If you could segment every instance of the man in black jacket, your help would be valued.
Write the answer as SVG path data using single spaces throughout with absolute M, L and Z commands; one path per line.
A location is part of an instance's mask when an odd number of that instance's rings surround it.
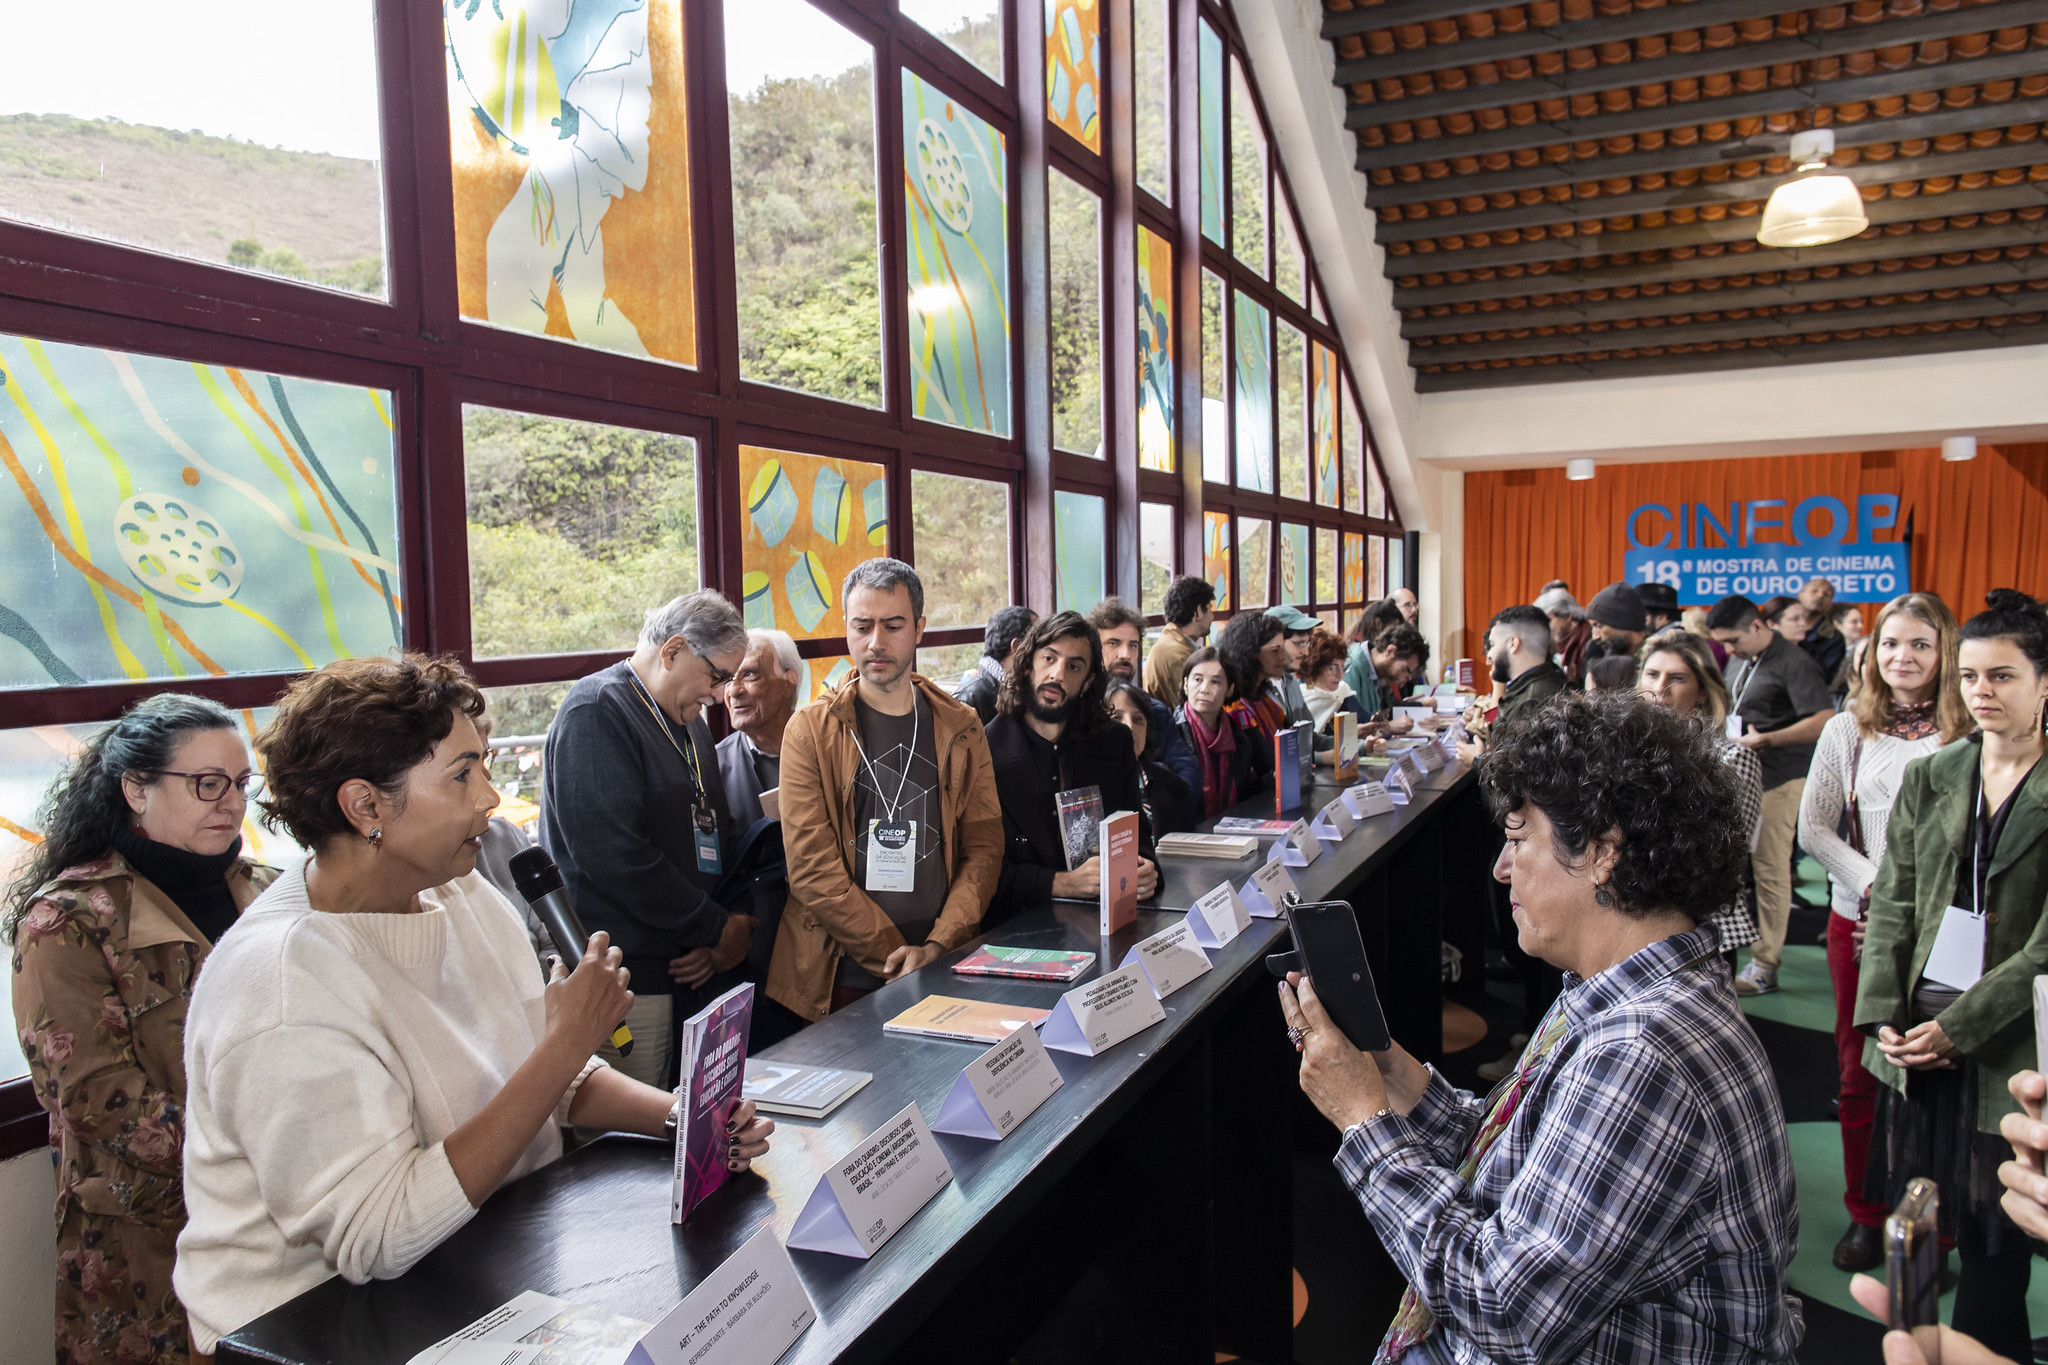
M 985 629 L 985 648 L 974 672 L 968 675 L 952 693 L 955 698 L 973 707 L 985 727 L 996 715 L 996 701 L 1018 646 L 1037 618 L 1036 613 L 1024 605 L 1005 606 L 992 614 Z
M 1089 857 L 1069 869 L 1058 805 L 1059 794 L 1091 785 L 1099 790 L 1103 815 L 1141 810 L 1139 771 L 1129 731 L 1112 719 L 1104 703 L 1106 678 L 1099 636 L 1082 616 L 1068 610 L 1039 621 L 1023 638 L 987 733 L 1005 831 L 1005 857 L 996 892 L 984 920 L 984 927 L 1056 897 L 1092 899 L 1100 893 L 1100 857 Z M 1147 899 L 1158 889 L 1151 837 L 1141 818 L 1139 896 Z

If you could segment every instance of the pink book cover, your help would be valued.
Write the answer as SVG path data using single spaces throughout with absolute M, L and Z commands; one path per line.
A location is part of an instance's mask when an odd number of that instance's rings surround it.
M 754 987 L 746 982 L 725 993 L 684 1024 L 680 1044 L 683 1066 L 682 1105 L 675 1158 L 671 1223 L 682 1224 L 698 1204 L 724 1184 L 729 1175 L 725 1157 L 728 1140 L 724 1127 L 740 1097 L 745 1078 L 746 1046 Z
M 1136 917 L 1139 852 L 1139 819 L 1137 813 L 1126 811 L 1107 817 L 1101 823 L 1100 934 L 1105 937 L 1134 922 Z

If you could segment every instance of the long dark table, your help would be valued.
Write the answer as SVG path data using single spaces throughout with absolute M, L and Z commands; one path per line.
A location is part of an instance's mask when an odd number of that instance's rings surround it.
M 1256 919 L 1246 933 L 1213 954 L 1214 969 L 1163 1001 L 1166 1019 L 1097 1058 L 1052 1053 L 1065 1085 L 1001 1143 L 936 1135 L 956 1179 L 869 1260 L 791 1252 L 819 1315 L 786 1358 L 787 1362 L 1044 1359 L 1049 1332 L 1066 1354 L 1210 1364 L 1218 1350 L 1275 1362 L 1290 1357 L 1292 1216 L 1287 1165 L 1295 1070 L 1262 959 L 1285 944 L 1284 922 Z M 952 974 L 949 963 L 981 943 L 1097 951 L 1095 974 L 1114 969 L 1133 942 L 1183 918 L 1175 909 L 1142 909 L 1136 924 L 1103 941 L 1093 905 L 1054 903 L 998 924 L 987 936 L 763 1052 L 763 1057 L 874 1072 L 874 1081 L 826 1120 L 779 1119 L 771 1153 L 675 1229 L 669 1222 L 671 1152 L 657 1140 L 609 1134 L 495 1193 L 470 1222 L 401 1278 L 357 1287 L 335 1277 L 222 1339 L 217 1359 L 317 1365 L 395 1365 L 528 1288 L 648 1321 L 660 1318 L 765 1222 L 784 1240 L 821 1173 L 911 1100 L 931 1119 L 975 1046 L 883 1034 L 882 1023 L 929 993 L 1051 1007 L 1065 987 Z M 1443 876 L 1434 825 L 1454 826 L 1472 794 L 1471 774 L 1455 765 L 1424 780 L 1411 805 L 1368 821 L 1297 876 L 1307 897 L 1354 896 L 1397 1037 L 1433 1057 Z M 1180 905 L 1228 877 L 1242 883 L 1256 861 L 1168 860 L 1159 902 Z M 1271 813 L 1270 797 L 1232 813 Z

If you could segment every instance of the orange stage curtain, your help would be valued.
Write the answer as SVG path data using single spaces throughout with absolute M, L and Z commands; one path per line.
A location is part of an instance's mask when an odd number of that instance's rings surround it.
M 1469 473 L 1465 482 L 1465 653 L 1478 654 L 1486 622 L 1504 606 L 1530 602 L 1547 580 L 1563 578 L 1581 603 L 1621 576 L 1627 542 L 1623 519 L 1643 503 L 1703 502 L 1722 510 L 1735 501 L 1783 498 L 1785 519 L 1799 499 L 1821 493 L 1841 498 L 1853 511 L 1860 493 L 1897 493 L 1901 498 L 1896 529 L 1879 532 L 1879 539 L 1899 539 L 1911 532 L 1910 569 L 1913 588 L 1938 593 L 1963 620 L 1981 609 L 1988 588 L 2017 587 L 2037 597 L 2048 596 L 2048 444 L 1984 445 L 1974 461 L 1944 463 L 1937 448 L 1687 462 L 1604 465 L 1592 481 L 1573 483 L 1557 468 Z M 1761 538 L 1790 541 L 1790 532 L 1770 527 Z M 1661 522 L 1646 516 L 1640 531 L 1647 539 Z

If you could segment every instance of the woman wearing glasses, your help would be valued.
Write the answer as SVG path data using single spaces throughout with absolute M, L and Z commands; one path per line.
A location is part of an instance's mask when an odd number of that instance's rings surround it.
M 68 1362 L 187 1359 L 187 1318 L 171 1286 L 175 1241 L 186 1220 L 181 1171 L 185 1095 L 184 1022 L 194 981 L 212 946 L 278 872 L 239 856 L 251 766 L 232 713 L 210 701 L 176 693 L 147 698 L 83 748 L 48 794 L 39 821 L 44 838 L 7 892 L 4 929 L 13 946 L 15 1020 L 38 1098 L 49 1114 L 56 1157 L 58 1272 L 55 1303 L 56 1354 Z

